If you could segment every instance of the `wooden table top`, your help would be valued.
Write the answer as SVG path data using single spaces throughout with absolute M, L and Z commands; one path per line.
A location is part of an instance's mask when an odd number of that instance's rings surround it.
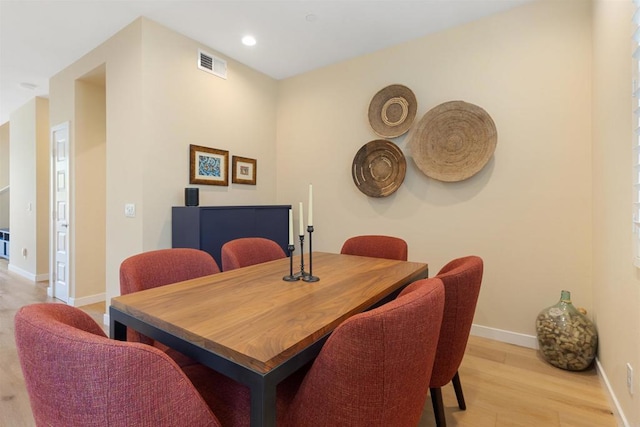
M 255 371 L 265 373 L 332 331 L 343 321 L 354 314 L 361 312 L 401 287 L 428 275 L 428 264 L 317 252 L 313 253 L 313 274 L 321 279 L 313 284 L 302 281 L 286 282 L 281 278 L 289 273 L 289 258 L 274 261 L 190 280 L 113 298 L 111 304 L 115 308 L 174 335 L 215 352 Z M 294 273 L 299 265 L 299 256 L 293 258 Z

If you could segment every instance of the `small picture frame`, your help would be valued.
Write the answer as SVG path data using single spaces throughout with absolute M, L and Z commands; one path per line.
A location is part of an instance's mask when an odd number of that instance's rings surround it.
M 232 156 L 232 182 L 242 184 L 256 185 L 257 167 L 257 163 L 256 159 L 247 158 L 238 156 Z
M 228 151 L 195 145 L 190 145 L 190 175 L 189 184 L 198 184 L 228 186 L 228 175 L 229 153 Z

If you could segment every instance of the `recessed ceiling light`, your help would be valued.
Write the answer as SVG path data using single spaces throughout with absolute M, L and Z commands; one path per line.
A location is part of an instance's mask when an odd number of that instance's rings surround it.
M 310 13 L 305 16 L 306 21 L 311 22 L 315 22 L 317 19 L 317 15 Z
M 256 40 L 253 36 L 249 35 L 242 37 L 242 43 L 247 46 L 253 46 L 256 44 Z
M 38 86 L 35 84 L 27 82 L 21 82 L 19 85 L 21 88 L 31 90 L 35 90 Z

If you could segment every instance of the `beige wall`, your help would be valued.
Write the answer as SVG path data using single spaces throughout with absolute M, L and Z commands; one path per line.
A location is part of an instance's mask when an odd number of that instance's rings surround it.
M 171 246 L 171 207 L 184 205 L 184 188 L 189 186 L 189 143 L 231 151 L 230 155 L 258 158 L 258 186 L 232 184 L 228 187 L 200 186 L 200 205 L 268 204 L 274 202 L 276 189 L 275 144 L 276 81 L 232 60 L 228 60 L 228 79 L 224 80 L 196 69 L 197 48 L 218 54 L 209 48 L 168 30 L 149 20 L 140 18 L 87 55 L 52 78 L 50 83 L 52 124 L 71 121 L 73 130 L 71 140 L 74 162 L 80 162 L 77 143 L 78 112 L 75 81 L 104 63 L 106 74 L 106 149 L 105 276 L 107 302 L 119 292 L 118 268 L 124 258 L 139 252 Z M 75 257 L 79 256 L 78 245 L 84 229 L 76 228 L 72 246 Z M 136 218 L 124 218 L 125 203 L 136 204 Z M 82 295 L 85 284 L 77 279 L 74 293 Z M 79 183 L 84 177 L 75 175 L 74 182 Z M 76 210 L 81 201 L 73 200 Z M 74 197 L 80 197 L 76 188 Z
M 75 216 L 74 227 L 83 232 L 76 234 L 75 249 L 75 282 L 83 284 L 75 289 L 75 300 L 105 293 L 105 267 L 106 227 L 105 223 L 106 207 L 106 116 L 105 69 L 104 64 L 75 83 L 75 166 L 74 175 L 82 178 L 75 181 Z
M 640 426 L 640 337 L 637 329 L 640 324 L 640 272 L 633 264 L 633 240 L 631 230 L 633 191 L 633 177 L 631 165 L 633 132 L 631 85 L 631 20 L 633 5 L 631 1 L 612 1 L 600 0 L 593 3 L 593 192 L 594 217 L 593 282 L 594 306 L 599 332 L 600 343 L 598 356 L 630 426 Z M 628 393 L 626 385 L 626 363 L 631 363 L 635 370 L 634 397 Z
M 47 99 L 37 97 L 28 102 L 10 115 L 10 163 L 15 166 L 10 168 L 10 219 L 11 239 L 9 268 L 33 280 L 44 280 L 48 278 L 49 265 L 48 254 L 49 229 L 48 225 L 49 199 L 49 103 Z M 27 256 L 22 255 L 23 248 L 27 250 Z
M 450 259 L 470 254 L 480 255 L 485 261 L 485 276 L 474 322 L 490 332 L 500 329 L 533 337 L 535 316 L 542 309 L 557 302 L 562 289 L 570 290 L 576 304 L 591 310 L 591 210 L 590 51 L 590 4 L 582 1 L 536 2 L 524 7 L 281 82 L 278 118 L 278 198 L 280 202 L 306 200 L 307 182 L 314 183 L 314 249 L 339 252 L 342 242 L 351 235 L 380 233 L 400 236 L 409 242 L 409 259 L 428 262 L 433 275 Z M 497 126 L 498 142 L 494 157 L 478 175 L 459 183 L 442 183 L 426 177 L 414 166 L 405 136 L 394 139 L 407 157 L 408 167 L 404 183 L 394 195 L 379 199 L 366 197 L 353 184 L 350 167 L 355 153 L 364 143 L 377 138 L 367 122 L 368 101 L 380 89 L 392 83 L 403 83 L 413 90 L 418 100 L 418 118 L 443 101 L 462 100 L 482 106 L 493 118 Z
M 0 189 L 1 189 L 9 185 L 10 147 L 10 124 L 11 123 L 7 122 L 0 126 Z
M 49 221 L 51 217 L 49 200 L 50 196 L 50 190 L 49 186 L 50 178 L 50 139 L 49 116 L 49 100 L 42 98 L 36 98 L 36 157 L 35 161 L 36 173 L 36 202 L 34 208 L 36 220 L 36 236 L 37 240 L 36 249 L 37 254 L 36 269 L 36 276 L 37 280 L 48 279 L 49 273 Z
M 9 185 L 10 161 L 10 125 L 8 121 L 6 123 L 0 126 L 0 228 L 8 228 L 9 226 L 10 189 L 8 189 Z

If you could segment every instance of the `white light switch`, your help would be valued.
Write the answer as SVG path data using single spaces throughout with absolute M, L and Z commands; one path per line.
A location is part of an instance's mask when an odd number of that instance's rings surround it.
M 135 204 L 127 203 L 129 204 L 125 204 L 125 208 L 124 209 L 126 218 L 127 217 L 131 217 L 131 218 L 135 217 Z

